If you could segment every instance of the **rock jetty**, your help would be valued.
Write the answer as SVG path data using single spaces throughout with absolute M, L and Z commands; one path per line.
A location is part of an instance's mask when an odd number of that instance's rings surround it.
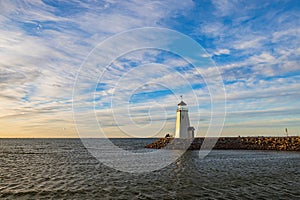
M 300 151 L 300 136 L 291 136 L 289 137 L 221 137 L 217 139 L 215 138 L 201 138 L 200 137 L 192 139 L 176 139 L 169 137 L 159 139 L 153 143 L 150 144 L 144 147 L 146 148 L 161 149 L 161 148 L 168 149 L 178 149 L 199 150 L 203 143 L 204 139 L 205 139 L 205 144 L 210 143 L 215 144 L 213 149 L 226 150 L 265 150 L 288 151 Z

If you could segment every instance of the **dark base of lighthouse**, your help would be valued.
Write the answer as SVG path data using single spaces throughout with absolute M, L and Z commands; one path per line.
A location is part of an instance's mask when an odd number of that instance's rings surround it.
M 171 149 L 186 150 L 186 149 L 190 150 L 209 149 L 214 148 L 212 149 L 227 150 L 266 150 L 289 151 L 300 151 L 300 136 L 293 136 L 289 137 L 232 137 L 210 138 L 204 138 L 184 139 L 170 138 L 172 137 L 158 139 L 157 141 L 146 146 L 144 148 L 161 149 Z

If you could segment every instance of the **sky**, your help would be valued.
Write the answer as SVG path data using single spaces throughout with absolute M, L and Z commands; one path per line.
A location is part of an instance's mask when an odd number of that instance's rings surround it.
M 284 135 L 287 127 L 289 135 L 300 135 L 300 5 L 297 0 L 285 1 L 239 1 L 235 0 L 163 1 L 141 1 L 137 0 L 119 1 L 110 0 L 102 1 L 89 0 L 85 1 L 57 1 L 53 0 L 13 1 L 0 0 L 0 137 L 22 138 L 97 137 L 103 133 L 107 137 L 160 137 L 174 131 L 177 104 L 181 94 L 188 105 L 192 125 L 196 125 L 196 136 L 206 136 L 213 117 L 218 118 L 227 111 L 222 136 L 245 136 L 256 135 L 273 136 Z M 121 49 L 140 44 L 149 43 L 151 35 L 135 34 L 132 30 L 150 30 L 145 27 L 151 27 L 158 30 L 170 30 L 195 41 L 203 48 L 196 58 L 190 59 L 171 51 L 157 48 L 136 49 L 116 56 L 106 65 L 102 65 L 103 60 Z M 227 100 L 224 109 L 212 111 L 222 100 L 224 96 Z M 209 89 L 208 85 L 221 80 L 223 85 Z M 151 46 L 166 44 L 170 39 L 166 37 Z M 180 48 L 181 43 L 173 41 L 173 48 Z M 215 98 L 212 102 L 212 92 Z

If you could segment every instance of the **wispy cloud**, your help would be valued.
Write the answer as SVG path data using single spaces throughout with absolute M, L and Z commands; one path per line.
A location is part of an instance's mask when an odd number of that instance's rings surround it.
M 300 11 L 296 1 L 273 2 L 263 1 L 212 1 L 204 2 L 182 1 L 116 1 L 109 0 L 93 2 L 79 1 L 62 1 L 58 4 L 54 1 L 0 1 L 0 8 L 0 124 L 7 127 L 2 131 L 0 136 L 15 132 L 32 136 L 41 136 L 40 131 L 44 131 L 50 137 L 58 135 L 50 132 L 59 132 L 67 137 L 76 135 L 72 122 L 72 110 L 71 106 L 73 85 L 79 68 L 92 49 L 99 43 L 113 35 L 129 29 L 148 26 L 172 28 L 190 36 L 206 48 L 208 54 L 199 55 L 200 59 L 211 56 L 220 70 L 227 91 L 228 109 L 228 129 L 224 129 L 224 134 L 229 134 L 235 124 L 241 127 L 269 126 L 274 116 L 277 124 L 296 126 L 299 118 L 297 103 L 299 97 L 300 47 Z M 147 124 L 150 120 L 159 127 L 159 122 L 166 119 L 167 129 L 171 129 L 174 124 L 172 120 L 178 97 L 173 94 L 171 89 L 177 88 L 176 92 L 183 94 L 191 109 L 191 117 L 194 121 L 201 120 L 206 127 L 210 117 L 211 105 L 209 92 L 204 77 L 213 79 L 217 74 L 213 68 L 204 68 L 197 71 L 184 59 L 166 52 L 149 50 L 129 53 L 113 62 L 99 83 L 91 81 L 102 71 L 86 69 L 82 70 L 83 81 L 80 99 L 87 109 L 94 109 L 94 99 L 97 114 L 103 113 L 101 121 L 105 129 L 112 132 L 111 136 L 122 135 L 108 110 L 112 95 L 115 95 L 113 102 L 121 116 L 128 116 L 127 110 L 122 107 L 124 102 L 131 106 L 133 120 L 140 124 Z M 164 118 L 154 110 L 149 117 L 149 105 L 158 101 L 161 109 L 165 109 L 167 114 Z M 113 52 L 115 48 L 121 48 L 128 44 L 114 45 L 107 50 Z M 87 122 L 87 129 L 93 131 L 92 122 Z M 202 118 L 198 119 L 198 113 L 192 113 L 198 107 Z M 196 98 L 192 95 L 191 91 L 196 94 Z M 119 126 L 126 126 L 126 122 Z M 196 100 L 201 103 L 196 105 Z M 149 84 L 146 80 L 152 80 Z M 184 80 L 188 80 L 189 86 Z M 85 115 L 83 110 L 82 119 Z M 251 121 L 254 116 L 256 120 Z

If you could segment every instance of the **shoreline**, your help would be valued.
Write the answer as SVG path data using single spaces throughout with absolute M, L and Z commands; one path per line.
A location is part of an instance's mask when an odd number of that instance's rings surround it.
M 169 137 L 165 138 L 161 138 L 154 142 L 145 146 L 145 148 L 158 149 L 184 149 L 191 150 L 210 149 L 212 145 L 214 147 L 211 149 L 226 150 L 264 150 L 287 151 L 300 151 L 300 136 L 270 137 L 258 136 L 254 136 L 256 137 L 250 136 L 252 137 L 229 137 L 211 138 L 197 137 L 193 139 L 177 139 Z

